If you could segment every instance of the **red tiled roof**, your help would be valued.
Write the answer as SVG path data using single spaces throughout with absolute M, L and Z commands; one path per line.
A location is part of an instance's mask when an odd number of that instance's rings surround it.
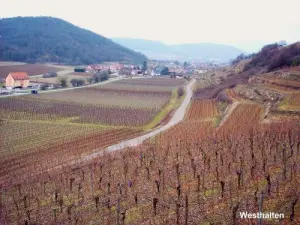
M 27 74 L 28 73 L 22 72 L 13 72 L 9 74 L 13 77 L 14 80 L 28 80 L 29 78 Z

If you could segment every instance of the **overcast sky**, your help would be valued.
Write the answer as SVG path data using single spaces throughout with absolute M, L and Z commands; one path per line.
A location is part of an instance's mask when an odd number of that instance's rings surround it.
M 249 52 L 256 51 L 263 44 L 285 40 L 289 43 L 298 41 L 300 38 L 300 20 L 299 16 L 300 8 L 300 0 L 287 0 L 283 1 L 271 0 L 72 0 L 43 0 L 0 0 L 0 17 L 29 16 L 49 16 L 58 17 L 79 26 L 93 31 L 107 37 L 123 37 L 140 38 L 152 40 L 158 40 L 168 44 L 181 43 L 207 42 L 212 43 L 230 44 Z

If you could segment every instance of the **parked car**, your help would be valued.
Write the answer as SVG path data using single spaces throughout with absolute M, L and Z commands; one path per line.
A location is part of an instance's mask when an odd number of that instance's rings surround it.
M 36 90 L 31 90 L 31 94 L 38 94 L 38 91 Z
M 17 86 L 13 87 L 13 89 L 22 89 L 24 87 L 20 86 Z

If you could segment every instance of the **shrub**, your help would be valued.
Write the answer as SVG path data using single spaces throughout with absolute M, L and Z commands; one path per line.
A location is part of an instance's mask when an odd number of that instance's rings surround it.
M 183 87 L 179 87 L 177 90 L 177 92 L 178 98 L 179 98 L 184 95 L 184 88 Z
M 94 74 L 93 78 L 95 83 L 96 83 L 108 80 L 109 79 L 109 75 L 108 71 L 101 71 L 101 72 Z
M 297 57 L 293 59 L 292 62 L 292 66 L 299 66 L 300 64 L 300 57 Z
M 85 81 L 82 79 L 72 79 L 70 82 L 74 88 L 75 87 L 81 86 L 85 84 Z
M 273 44 L 263 47 L 261 51 L 253 56 L 252 60 L 244 67 L 244 71 L 265 71 L 267 72 L 275 70 L 282 67 L 291 66 L 296 66 L 300 64 L 300 48 L 299 43 L 296 43 L 286 47 L 282 47 L 277 44 Z
M 87 80 L 88 83 L 91 84 L 92 84 L 94 79 L 92 77 L 88 77 Z
M 67 87 L 67 78 L 65 77 L 60 77 L 58 80 L 60 84 L 60 86 L 64 88 Z

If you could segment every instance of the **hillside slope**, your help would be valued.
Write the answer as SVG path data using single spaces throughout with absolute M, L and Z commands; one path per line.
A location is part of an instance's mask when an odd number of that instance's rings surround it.
M 184 44 L 172 45 L 167 45 L 161 42 L 140 39 L 122 38 L 113 38 L 113 42 L 114 41 L 122 45 L 137 51 L 141 52 L 150 58 L 155 59 L 159 59 L 163 60 L 167 59 L 188 60 L 217 60 L 227 62 L 242 53 L 244 53 L 243 51 L 232 46 L 226 45 L 207 43 Z
M 49 17 L 17 17 L 11 18 L 0 19 L 0 60 L 11 61 L 19 61 L 32 63 L 51 62 L 70 64 L 86 64 L 97 63 L 105 61 L 118 61 L 141 62 L 147 58 L 143 55 L 119 45 L 108 39 L 102 36 L 87 30 L 78 27 L 72 24 L 60 19 Z
M 276 43 L 264 46 L 259 52 L 255 54 L 251 57 L 249 62 L 244 66 L 243 72 L 248 73 L 246 74 L 253 75 L 259 73 L 263 73 L 273 71 L 284 67 L 299 66 L 300 64 L 300 41 L 295 43 L 287 46 L 281 46 Z

